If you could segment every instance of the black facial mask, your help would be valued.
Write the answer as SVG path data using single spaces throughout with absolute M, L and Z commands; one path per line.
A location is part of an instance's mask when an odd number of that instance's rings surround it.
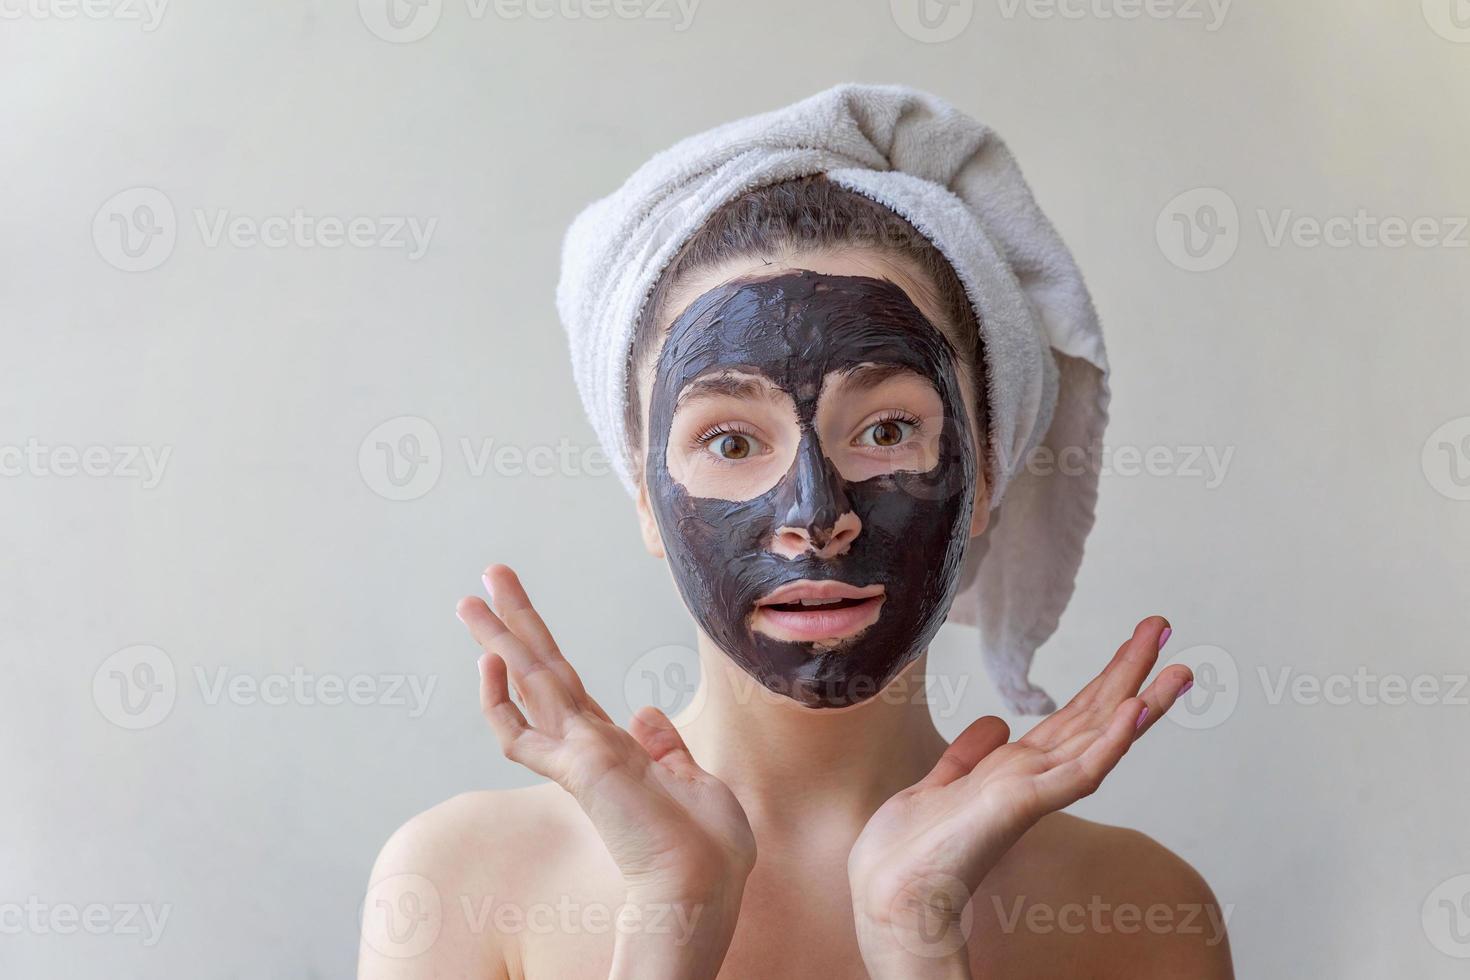
M 976 463 L 952 346 L 897 285 L 883 280 L 799 271 L 719 286 L 700 297 L 674 322 L 659 357 L 651 393 L 647 477 L 650 497 L 679 590 L 703 629 L 727 655 L 767 688 L 813 708 L 842 707 L 871 698 L 924 651 L 943 622 L 957 587 L 974 503 Z M 692 496 L 668 472 L 668 441 L 679 392 L 702 375 L 732 370 L 763 375 L 793 399 L 801 436 L 792 466 L 770 490 L 744 502 Z M 905 367 L 932 383 L 944 407 L 937 462 L 925 472 L 894 472 L 859 481 L 845 481 L 822 448 L 813 421 L 825 376 L 864 364 Z M 858 586 L 881 584 L 886 592 L 876 623 L 834 645 L 781 641 L 749 627 L 756 603 L 779 586 L 799 579 L 834 579 Z M 810 550 L 790 559 L 770 550 L 779 527 L 801 527 L 820 540 L 848 510 L 862 522 L 846 553 L 824 559 Z

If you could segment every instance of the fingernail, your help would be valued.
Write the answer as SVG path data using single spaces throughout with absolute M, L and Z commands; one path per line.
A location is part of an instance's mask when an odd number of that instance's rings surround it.
M 1172 634 L 1172 627 L 1167 625 L 1160 635 L 1158 643 L 1158 649 L 1161 651 Z
M 455 610 L 455 615 L 458 620 L 463 624 L 467 624 L 464 617 L 461 613 L 457 606 Z
M 482 574 L 482 582 L 488 597 L 493 606 L 494 599 L 493 588 L 487 574 L 486 576 Z
M 1142 708 L 1135 725 L 1135 729 L 1140 728 L 1147 718 L 1149 713 L 1149 709 L 1146 705 Z
M 1175 698 L 1183 697 L 1194 685 L 1194 681 L 1191 679 L 1181 688 Z

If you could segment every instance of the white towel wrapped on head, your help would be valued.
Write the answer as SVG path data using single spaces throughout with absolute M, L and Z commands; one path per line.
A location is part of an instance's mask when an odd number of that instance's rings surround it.
M 1010 152 L 992 130 L 932 95 L 902 86 L 843 84 L 779 110 L 735 121 L 680 141 L 643 164 L 618 190 L 588 206 L 575 220 L 564 239 L 556 305 L 569 337 L 574 373 L 587 413 L 624 486 L 636 492 L 625 415 L 627 355 L 644 302 L 665 266 L 712 212 L 750 189 L 817 173 L 892 208 L 929 239 L 951 263 L 975 308 L 987 361 L 989 435 L 994 465 L 990 525 L 970 546 L 950 620 L 978 627 L 986 666 L 1009 707 L 1022 714 L 1054 711 L 1052 699 L 1027 679 L 1034 650 L 1052 634 L 1069 599 L 1094 516 L 1101 437 L 1107 420 L 1108 370 L 1101 331 L 1089 294 L 1072 256 L 1038 207 Z

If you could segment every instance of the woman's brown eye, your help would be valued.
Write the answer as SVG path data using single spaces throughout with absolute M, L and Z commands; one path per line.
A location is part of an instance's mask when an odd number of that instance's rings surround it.
M 892 448 L 905 443 L 915 431 L 916 423 L 902 419 L 895 418 L 878 421 L 867 426 L 855 442 L 855 445 L 879 448 Z
M 892 421 L 884 421 L 876 424 L 873 428 L 873 439 L 875 444 L 879 446 L 890 446 L 898 444 L 903 439 L 903 431 L 897 423 Z
M 746 458 L 751 452 L 750 440 L 746 437 L 738 434 L 727 434 L 716 441 L 714 446 L 716 454 L 723 458 L 733 460 Z

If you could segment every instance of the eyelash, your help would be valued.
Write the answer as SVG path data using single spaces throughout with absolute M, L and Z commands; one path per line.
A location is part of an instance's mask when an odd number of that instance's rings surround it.
M 703 430 L 694 436 L 693 441 L 695 445 L 705 446 L 720 436 L 728 434 L 738 434 L 755 439 L 755 433 L 737 423 L 718 423 Z
M 876 426 L 888 422 L 902 422 L 912 426 L 915 431 L 921 428 L 923 420 L 909 413 L 898 411 L 890 411 L 873 420 L 863 427 L 859 434 L 859 438 Z M 899 444 L 892 446 L 862 445 L 862 449 L 884 453 L 891 453 L 896 452 L 903 448 L 909 440 L 904 438 Z
M 722 436 L 733 434 L 743 436 L 760 445 L 760 440 L 756 433 L 739 423 L 718 423 L 699 432 L 692 438 L 692 447 L 702 450 L 710 463 L 719 466 L 735 466 L 745 461 L 727 459 L 714 452 L 709 450 L 709 446 Z

